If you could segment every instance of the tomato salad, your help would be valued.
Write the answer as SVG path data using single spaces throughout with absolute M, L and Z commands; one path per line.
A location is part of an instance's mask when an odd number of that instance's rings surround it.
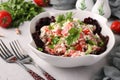
M 105 51 L 107 47 L 107 45 L 109 38 L 108 36 L 103 36 L 101 33 L 101 28 L 97 21 L 89 17 L 84 19 L 84 21 L 79 21 L 81 20 L 72 17 L 73 15 L 73 13 L 71 12 L 67 12 L 69 13 L 59 15 L 56 17 L 52 16 L 51 18 L 47 17 L 43 18 L 40 19 L 36 26 L 36 31 L 37 32 L 33 33 L 33 38 L 38 48 L 37 49 L 44 52 L 49 54 L 52 55 L 68 57 L 73 57 L 87 55 L 92 54 L 96 54 L 96 55 L 101 53 Z

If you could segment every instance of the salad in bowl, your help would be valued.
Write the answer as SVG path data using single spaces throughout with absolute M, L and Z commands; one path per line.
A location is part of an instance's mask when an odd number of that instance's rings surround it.
M 107 27 L 106 22 L 107 20 L 103 17 L 93 13 L 85 11 L 82 12 L 78 10 L 74 11 L 67 11 L 59 13 L 56 13 L 53 15 L 48 12 L 46 12 L 42 13 L 34 18 L 31 22 L 30 27 L 30 31 L 32 39 L 31 43 L 30 44 L 31 49 L 41 58 L 49 63 L 59 67 L 72 67 L 81 66 L 90 65 L 95 63 L 104 57 L 112 48 L 114 44 L 114 37 L 112 31 Z M 93 60 L 92 61 L 92 62 L 89 61 Z M 110 46 L 107 45 L 112 45 Z M 70 63 L 68 62 L 71 61 Z

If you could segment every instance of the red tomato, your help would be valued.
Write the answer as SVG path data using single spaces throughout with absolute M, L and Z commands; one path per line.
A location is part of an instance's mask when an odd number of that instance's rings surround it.
M 112 31 L 118 34 L 120 34 L 120 21 L 114 21 L 111 25 L 111 27 L 110 27 Z
M 72 28 L 73 24 L 72 23 L 68 23 L 64 28 L 61 33 L 65 36 L 69 35 L 68 34 L 68 31 Z
M 75 46 L 75 49 L 81 51 L 82 51 L 82 46 L 78 44 L 78 45 Z
M 39 5 L 37 6 L 42 6 L 43 7 L 48 6 L 49 2 L 49 0 L 34 0 L 35 4 Z
M 90 33 L 90 30 L 86 28 L 84 29 L 83 30 L 84 34 L 87 35 Z
M 12 18 L 9 12 L 4 10 L 1 10 L 0 13 L 0 26 L 4 28 L 6 28 L 11 24 L 12 20 Z
M 61 31 L 63 30 L 59 29 L 57 31 L 56 29 L 56 34 L 59 36 L 61 36 Z
M 51 38 L 47 38 L 47 41 L 50 42 L 51 42 Z
M 70 50 L 69 55 L 72 56 L 75 52 L 75 50 Z

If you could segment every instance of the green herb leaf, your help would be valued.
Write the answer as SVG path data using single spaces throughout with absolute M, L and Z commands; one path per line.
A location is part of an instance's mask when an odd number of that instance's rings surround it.
M 85 23 L 79 20 L 78 21 L 80 25 L 83 25 Z
M 10 27 L 19 27 L 19 25 L 25 21 L 28 21 L 32 19 L 33 17 L 41 12 L 42 12 L 45 10 L 41 7 L 39 7 L 32 3 L 32 1 L 27 1 L 27 2 L 24 0 L 9 0 L 6 2 L 4 2 L 0 4 L 0 10 L 6 10 L 10 12 L 12 17 L 12 24 L 8 27 L 12 28 Z
M 52 45 L 47 45 L 50 47 L 48 48 L 54 49 L 54 45 L 50 44 Z
M 65 20 L 65 16 L 62 14 L 58 16 L 55 18 L 55 19 L 57 23 L 59 23 Z
M 50 24 L 48 28 L 51 30 L 54 29 L 54 24 Z
M 57 44 L 59 42 L 60 38 L 57 36 L 55 36 L 52 40 L 52 44 Z
M 80 34 L 81 30 L 77 28 L 72 28 L 69 30 L 69 34 L 71 34 L 66 38 L 67 42 L 68 45 L 74 44 L 72 43 L 75 42 L 80 36 Z
M 38 49 L 36 50 L 43 51 L 43 49 L 39 47 L 40 48 L 36 48 Z
M 55 19 L 57 23 L 59 23 L 64 24 L 62 23 L 68 20 L 71 21 L 73 20 L 72 15 L 73 17 L 73 13 L 72 12 L 68 12 L 64 15 L 65 14 L 58 15 Z
M 91 45 L 97 45 L 97 43 L 91 40 L 86 40 L 86 44 L 87 43 Z
M 103 40 L 102 42 L 101 40 L 99 43 L 98 41 L 98 46 L 102 47 L 104 44 Z
M 89 43 L 88 46 L 86 53 L 85 51 L 86 55 L 87 55 L 91 53 L 92 51 L 92 47 Z
M 72 15 L 73 17 L 73 13 L 71 12 L 67 12 L 66 15 L 65 19 L 68 20 L 72 21 L 73 20 Z

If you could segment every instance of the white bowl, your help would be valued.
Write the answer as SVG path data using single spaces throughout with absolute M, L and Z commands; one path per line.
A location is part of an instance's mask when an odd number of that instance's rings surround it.
M 99 15 L 86 11 L 72 10 L 73 14 L 74 12 L 74 17 L 76 17 L 80 19 L 80 20 L 84 20 L 84 18 L 90 17 L 97 20 L 102 28 L 102 34 L 106 36 L 106 35 L 109 36 L 109 40 L 108 42 L 106 51 L 102 53 L 99 55 L 88 55 L 76 57 L 69 57 L 55 56 L 51 55 L 41 52 L 36 49 L 36 46 L 32 38 L 32 35 L 31 34 L 35 32 L 35 28 L 36 22 L 38 22 L 39 19 L 43 17 L 48 17 L 52 15 L 56 16 L 57 15 L 66 13 L 68 11 L 65 11 L 57 13 L 52 14 L 48 12 L 45 12 L 41 13 L 32 19 L 31 24 L 30 22 L 30 27 L 31 43 L 30 42 L 29 46 L 32 50 L 35 53 L 33 54 L 37 54 L 37 56 L 41 59 L 42 59 L 50 64 L 51 64 L 58 67 L 62 67 L 66 68 L 71 67 L 86 66 L 91 65 L 99 61 L 106 56 L 113 47 L 115 42 L 115 39 L 113 34 L 109 27 L 108 27 L 106 23 L 107 23 L 107 19 Z

